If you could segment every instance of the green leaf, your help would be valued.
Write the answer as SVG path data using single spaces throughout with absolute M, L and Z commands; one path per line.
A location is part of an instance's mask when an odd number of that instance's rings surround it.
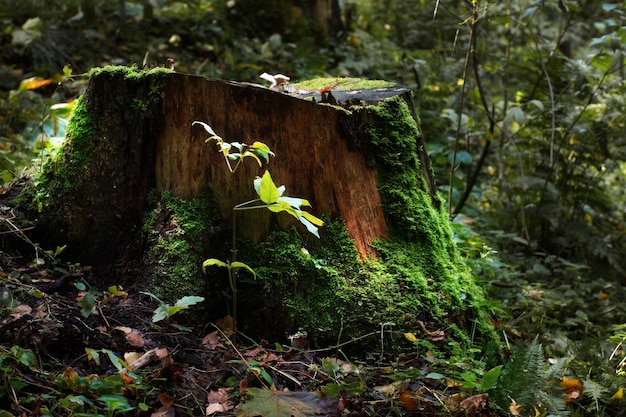
M 169 307 L 171 307 L 167 304 L 161 304 L 154 312 L 152 319 L 153 323 L 163 320 L 169 317 L 170 316 L 169 311 Z
M 79 302 L 78 300 L 78 304 L 81 308 L 81 314 L 85 317 L 89 317 L 94 310 L 96 305 L 96 301 L 95 297 L 102 294 L 94 288 L 91 288 L 86 294 L 85 293 Z
M 256 280 L 256 275 L 254 270 L 246 264 L 242 262 L 241 262 L 236 261 L 231 263 L 231 268 L 241 268 L 245 269 L 251 273 Z
M 192 124 L 192 126 L 197 124 L 202 126 L 211 136 L 217 136 L 217 135 L 211 127 L 207 124 L 203 122 L 199 121 L 194 121 Z
M 97 398 L 98 401 L 103 402 L 108 410 L 116 411 L 122 413 L 130 411 L 134 409 L 134 407 L 130 406 L 127 399 L 123 396 L 119 395 L 103 395 Z
M 264 175 L 260 179 L 258 189 L 256 185 L 258 178 L 255 181 L 255 188 L 261 200 L 266 204 L 272 204 L 276 202 L 280 196 L 279 191 L 271 177 L 269 171 L 265 171 Z
M 176 301 L 176 306 L 187 308 L 192 305 L 194 305 L 205 300 L 205 298 L 204 297 L 196 296 L 185 296 Z
M 88 360 L 93 360 L 96 365 L 100 366 L 100 359 L 99 352 L 100 351 L 89 348 L 85 348 Z
M 256 388 L 250 388 L 246 391 L 251 397 L 248 402 L 240 406 L 237 413 L 237 417 L 254 417 L 258 416 L 267 417 L 312 417 L 321 414 L 328 414 L 336 411 L 335 407 L 327 405 L 328 401 L 324 401 L 316 394 L 309 392 L 299 391 L 295 392 L 272 390 Z
M 102 349 L 102 352 L 106 353 L 112 363 L 118 371 L 121 371 L 127 368 L 127 364 L 121 359 L 117 356 L 116 357 L 115 353 L 110 350 L 106 349 Z
M 321 389 L 324 394 L 332 398 L 338 398 L 341 393 L 339 385 L 335 383 L 329 383 L 322 387 Z
M 167 317 L 170 317 L 179 312 L 182 310 L 189 308 L 185 306 L 167 305 Z
M 66 78 L 70 78 L 72 75 L 72 68 L 70 65 L 66 64 L 63 68 L 63 73 Z
M 253 152 L 258 155 L 264 159 L 266 163 L 269 163 L 269 159 L 270 155 L 273 156 L 275 155 L 270 149 L 267 145 L 261 142 L 255 141 L 250 147 Z
M 213 258 L 209 258 L 211 259 L 206 259 L 203 263 L 203 270 L 206 274 L 206 268 L 209 266 L 214 266 L 224 267 L 228 268 L 230 266 L 228 264 L 220 260 Z
M 323 226 L 324 222 L 320 219 L 308 212 L 304 211 L 300 213 L 302 217 L 306 218 L 308 221 L 317 226 Z
M 484 391 L 487 391 L 495 387 L 496 384 L 501 372 L 503 366 L 499 365 L 491 369 L 484 374 L 479 384 L 481 389 Z
M 29 367 L 37 365 L 37 358 L 35 354 L 29 349 L 25 349 L 19 346 L 13 346 L 11 350 L 12 355 L 16 358 L 15 359 L 24 365 Z

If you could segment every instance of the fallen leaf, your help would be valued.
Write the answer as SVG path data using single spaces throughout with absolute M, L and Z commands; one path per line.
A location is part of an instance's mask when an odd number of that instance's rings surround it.
M 222 388 L 218 388 L 218 390 L 211 390 L 207 396 L 207 402 L 208 404 L 205 411 L 205 415 L 209 415 L 220 412 L 226 412 L 232 409 L 233 405 L 227 402 L 229 398 L 230 394 L 230 389 Z
M 142 334 L 137 330 L 129 327 L 123 326 L 116 326 L 115 329 L 122 331 L 125 335 L 125 337 L 130 346 L 140 348 L 144 346 L 145 344 Z
M 616 393 L 610 398 L 612 399 L 622 399 L 623 397 L 623 388 L 620 387 Z
M 509 411 L 511 415 L 516 416 L 521 416 L 520 407 L 519 404 L 518 406 L 515 400 L 512 400 L 512 401 L 509 407 Z
M 219 403 L 209 403 L 206 408 L 205 413 L 208 416 L 217 413 L 221 413 L 229 411 L 230 408 L 225 404 Z
M 257 357 L 257 355 L 264 352 L 264 348 L 260 347 L 256 347 L 254 348 L 249 350 L 245 352 L 245 356 L 252 358 Z
M 410 342 L 415 342 L 417 341 L 417 337 L 412 333 L 410 332 L 406 332 L 408 333 L 404 333 L 405 338 Z
M 485 414 L 490 414 L 491 410 L 489 404 L 489 395 L 490 394 L 486 393 L 475 395 L 465 399 L 461 402 L 459 406 L 453 413 L 458 416 L 471 417 L 481 416 Z
M 124 361 L 129 365 L 130 365 L 137 360 L 143 355 L 141 352 L 125 352 L 123 356 L 124 357 Z
M 232 316 L 228 315 L 227 315 L 217 320 L 216 321 L 216 326 L 221 330 L 225 332 L 227 336 L 229 336 L 233 333 L 234 325 L 234 320 Z
M 158 410 L 151 414 L 151 417 L 173 417 L 176 415 L 175 410 L 171 407 L 162 407 L 158 409 Z
M 161 347 L 154 349 L 155 358 L 159 359 L 163 359 L 169 356 L 169 352 L 167 348 L 165 347 Z
M 413 411 L 417 409 L 418 403 L 418 398 L 412 392 L 408 391 L 404 391 L 400 394 L 399 399 L 399 401 L 402 402 L 404 407 L 406 411 Z
M 583 384 L 580 380 L 576 379 L 571 379 L 563 378 L 561 385 L 563 388 L 566 395 L 565 402 L 570 402 L 578 400 L 582 398 L 583 394 Z
M 223 347 L 225 346 L 221 343 L 220 338 L 217 331 L 214 331 L 204 336 L 204 337 L 201 342 L 203 346 L 209 349 L 214 350 L 218 347 Z
M 252 397 L 246 403 L 240 406 L 236 417 L 254 417 L 258 416 L 269 417 L 310 417 L 320 414 L 329 414 L 336 411 L 336 405 L 334 402 L 322 401 L 322 398 L 314 393 L 310 392 L 297 391 L 293 392 L 254 388 L 250 388 L 245 392 Z
M 174 397 L 173 397 L 167 393 L 163 392 L 162 392 L 157 395 L 157 397 L 159 401 L 162 405 L 163 407 L 167 408 L 171 407 L 174 403 L 175 401 Z
M 16 306 L 12 311 L 10 315 L 12 316 L 14 320 L 16 320 L 26 315 L 27 315 L 31 314 L 32 310 L 33 309 L 29 306 L 25 304 L 21 304 L 21 305 Z

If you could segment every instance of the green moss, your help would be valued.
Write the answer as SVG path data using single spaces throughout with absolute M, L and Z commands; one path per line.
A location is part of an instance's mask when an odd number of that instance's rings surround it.
M 132 66 L 105 66 L 91 69 L 88 73 L 88 78 L 104 76 L 104 75 L 112 77 L 123 76 L 124 79 L 134 81 L 139 81 L 147 77 L 160 76 L 170 74 L 174 71 L 167 68 L 160 67 L 144 70 L 140 70 L 134 65 Z
M 398 96 L 377 105 L 353 110 L 367 112 L 368 132 L 371 139 L 368 150 L 370 161 L 377 168 L 380 195 L 391 237 L 373 243 L 378 258 L 361 260 L 341 220 L 327 219 L 319 240 L 299 234 L 295 229 L 276 232 L 266 241 L 243 252 L 240 258 L 257 270 L 257 279 L 239 288 L 248 292 L 248 303 L 271 300 L 281 307 L 259 319 L 281 323 L 287 331 L 306 330 L 318 345 L 335 344 L 337 335 L 341 333 L 344 341 L 378 331 L 383 323 L 395 323 L 387 326 L 401 332 L 409 331 L 422 336 L 421 322 L 432 330 L 445 329 L 445 340 L 429 342 L 443 354 L 450 356 L 463 352 L 485 351 L 495 359 L 498 346 L 497 338 L 488 318 L 479 308 L 484 299 L 483 291 L 474 281 L 455 246 L 449 222 L 444 211 L 434 207 L 419 165 L 416 138 L 419 131 L 406 103 Z M 285 314 L 277 317 L 271 314 Z
M 393 87 L 396 85 L 392 82 L 377 80 L 370 80 L 358 78 L 315 78 L 317 79 L 308 80 L 293 84 L 296 88 L 304 90 L 318 90 L 334 84 L 332 89 L 341 91 L 346 90 L 365 89 L 378 88 Z
M 48 203 L 48 199 L 55 190 L 63 189 L 72 190 L 77 189 L 81 183 L 83 169 L 89 161 L 89 157 L 93 150 L 93 137 L 95 130 L 89 116 L 84 95 L 78 98 L 71 115 L 67 129 L 67 136 L 72 140 L 66 140 L 64 144 L 55 155 L 47 161 L 38 179 L 33 204 L 37 205 L 36 210 L 40 211 L 42 207 Z
M 210 238 L 215 232 L 215 225 L 220 222 L 219 212 L 211 196 L 202 196 L 189 200 L 182 200 L 167 193 L 162 196 L 161 200 L 146 213 L 143 227 L 143 231 L 149 235 L 148 244 L 150 248 L 148 252 L 146 261 L 154 266 L 152 282 L 154 286 L 153 291 L 164 300 L 173 302 L 185 295 L 204 295 L 207 290 L 207 277 L 203 274 L 201 266 L 210 245 Z

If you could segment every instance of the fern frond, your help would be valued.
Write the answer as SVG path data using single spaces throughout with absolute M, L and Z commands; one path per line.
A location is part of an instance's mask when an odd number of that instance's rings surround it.
M 504 366 L 493 395 L 495 401 L 502 409 L 507 409 L 513 399 L 519 405 L 524 415 L 533 413 L 535 408 L 544 411 L 548 412 L 552 415 L 566 415 L 566 405 L 560 388 L 556 381 L 560 380 L 563 374 L 565 363 L 565 359 L 558 360 L 554 365 L 549 365 L 545 362 L 543 348 L 536 336 L 527 347 L 522 342 L 515 345 L 512 351 L 510 362 Z

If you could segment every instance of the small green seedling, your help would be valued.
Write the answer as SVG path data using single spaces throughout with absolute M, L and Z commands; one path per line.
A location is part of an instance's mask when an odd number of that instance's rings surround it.
M 200 125 L 211 135 L 204 141 L 207 143 L 214 140 L 216 141 L 220 151 L 224 156 L 228 168 L 231 173 L 235 172 L 245 157 L 251 157 L 256 160 L 260 167 L 262 165 L 261 157 L 267 163 L 269 163 L 269 157 L 275 155 L 266 144 L 257 141 L 250 145 L 238 142 L 225 142 L 222 137 L 216 134 L 208 124 L 198 121 L 193 121 L 192 126 L 196 124 Z M 231 161 L 235 162 L 234 166 L 231 165 Z
M 141 293 L 149 296 L 159 302 L 159 307 L 154 312 L 152 319 L 153 323 L 166 319 L 169 321 L 170 317 L 183 310 L 187 309 L 191 306 L 203 301 L 204 301 L 204 297 L 196 296 L 185 296 L 179 299 L 174 305 L 170 305 L 164 302 L 155 295 L 149 292 L 142 292 Z M 187 330 L 182 326 L 173 324 L 171 325 L 182 330 Z
M 256 192 L 259 198 L 242 203 L 233 207 L 233 212 L 245 210 L 265 208 L 275 213 L 285 212 L 293 216 L 305 226 L 309 232 L 319 238 L 318 227 L 323 226 L 323 221 L 310 213 L 302 210 L 302 207 L 311 207 L 310 203 L 305 199 L 284 196 L 285 186 L 277 187 L 268 171 L 265 171 L 264 175 L 255 179 L 253 183 Z M 251 145 L 238 142 L 225 142 L 208 124 L 195 120 L 192 125 L 198 124 L 204 128 L 210 136 L 206 139 L 205 143 L 215 140 L 226 161 L 229 172 L 234 173 L 244 158 L 251 157 L 262 167 L 262 159 L 268 164 L 270 156 L 276 156 L 265 143 L 256 141 Z M 233 295 L 233 309 L 234 333 L 236 329 L 237 295 L 236 272 L 241 269 L 246 270 L 256 276 L 252 268 L 244 263 L 236 261 L 236 217 L 233 213 L 232 262 L 226 262 L 212 258 L 203 261 L 203 270 L 206 274 L 207 266 L 215 266 L 226 267 L 228 271 L 229 281 Z

